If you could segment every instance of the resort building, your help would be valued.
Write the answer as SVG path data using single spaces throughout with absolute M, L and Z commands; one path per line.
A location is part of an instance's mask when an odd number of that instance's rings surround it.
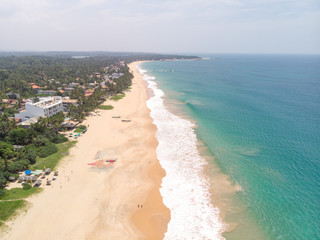
M 44 98 L 41 98 L 40 101 L 35 103 L 31 102 L 26 102 L 25 105 L 25 109 L 19 112 L 19 114 L 15 114 L 15 118 L 18 118 L 22 120 L 20 121 L 24 121 L 35 117 L 49 117 L 63 111 L 63 106 L 61 98 L 57 97 L 48 97 Z
M 67 112 L 69 109 L 71 105 L 76 106 L 78 106 L 78 100 L 76 99 L 68 99 L 64 98 L 63 100 L 62 98 L 63 110 L 65 112 Z

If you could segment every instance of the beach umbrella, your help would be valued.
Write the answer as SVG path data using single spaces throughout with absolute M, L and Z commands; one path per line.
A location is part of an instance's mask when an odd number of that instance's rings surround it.
M 34 186 L 40 186 L 42 182 L 41 180 L 38 180 L 36 181 Z
M 25 181 L 26 180 L 26 176 L 20 176 L 18 179 L 18 181 Z
M 10 176 L 9 179 L 9 181 L 15 181 L 15 177 Z

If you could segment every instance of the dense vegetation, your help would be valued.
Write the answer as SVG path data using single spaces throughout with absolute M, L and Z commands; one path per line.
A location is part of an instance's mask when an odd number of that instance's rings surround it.
M 14 92 L 18 94 L 22 97 L 30 97 L 35 94 L 27 83 L 34 83 L 41 87 L 45 87 L 55 90 L 60 86 L 80 79 L 81 84 L 85 85 L 91 81 L 90 75 L 95 72 L 106 73 L 104 67 L 124 61 L 124 63 L 129 63 L 138 60 L 156 60 L 167 59 L 198 58 L 193 56 L 166 55 L 160 54 L 138 53 L 117 53 L 95 52 L 57 52 L 35 53 L 0 52 L 0 88 L 1 96 L 5 99 L 4 93 Z M 77 58 L 77 56 L 87 56 L 83 58 Z M 51 79 L 55 80 L 53 83 Z
M 60 113 L 48 118 L 42 118 L 30 128 L 28 129 L 22 128 L 15 124 L 15 120 L 9 120 L 5 114 L 2 115 L 0 120 L 0 189 L 4 188 L 10 177 L 17 177 L 17 172 L 28 169 L 32 165 L 36 163 L 38 159 L 47 157 L 57 152 L 58 150 L 56 144 L 68 141 L 68 139 L 58 133 L 60 126 L 64 119 L 64 113 Z

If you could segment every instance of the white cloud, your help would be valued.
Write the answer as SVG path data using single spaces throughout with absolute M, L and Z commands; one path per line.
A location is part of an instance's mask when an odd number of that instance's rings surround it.
M 303 1 L 293 0 L 164 0 L 67 0 L 0 0 L 0 30 L 7 33 L 0 38 L 0 45 L 3 49 L 68 50 L 111 50 L 168 52 L 173 51 L 211 51 L 230 52 L 234 51 L 245 52 L 281 51 L 288 52 L 320 52 L 320 46 L 314 43 L 320 39 L 319 25 L 320 7 L 316 0 L 307 0 Z M 300 36 L 300 42 L 291 38 Z

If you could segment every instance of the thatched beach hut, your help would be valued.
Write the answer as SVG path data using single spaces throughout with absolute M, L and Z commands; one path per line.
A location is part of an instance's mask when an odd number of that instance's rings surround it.
M 41 185 L 42 181 L 41 180 L 37 180 L 34 185 L 34 187 L 39 187 Z

